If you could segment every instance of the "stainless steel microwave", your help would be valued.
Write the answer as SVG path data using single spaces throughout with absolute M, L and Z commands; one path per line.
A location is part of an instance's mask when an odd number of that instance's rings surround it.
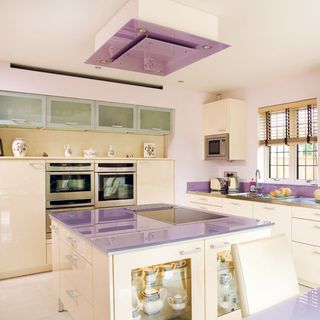
M 229 158 L 229 135 L 227 134 L 220 134 L 218 135 L 209 135 L 205 136 L 204 141 L 205 146 L 204 148 L 205 152 L 204 156 L 205 160 L 228 160 Z

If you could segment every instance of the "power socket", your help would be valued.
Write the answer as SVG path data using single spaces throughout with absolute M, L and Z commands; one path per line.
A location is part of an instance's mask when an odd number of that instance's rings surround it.
M 224 171 L 224 177 L 237 177 L 237 172 L 231 171 Z

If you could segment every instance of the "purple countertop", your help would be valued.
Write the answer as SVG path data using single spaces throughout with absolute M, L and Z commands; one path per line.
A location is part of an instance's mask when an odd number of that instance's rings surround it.
M 246 230 L 254 228 L 271 226 L 272 223 L 265 221 L 217 213 L 212 213 L 223 216 L 219 219 L 177 224 L 170 222 L 163 222 L 147 217 L 135 213 L 137 209 L 142 210 L 147 207 L 149 212 L 150 208 L 158 208 L 169 205 L 150 205 L 146 206 L 121 207 L 106 209 L 100 209 L 59 213 L 52 213 L 51 217 L 80 235 L 102 250 L 107 253 L 112 253 L 118 251 L 168 243 L 173 242 L 200 238 L 211 237 L 234 232 Z M 175 206 L 173 208 L 178 208 L 180 213 L 185 209 L 187 213 L 191 208 L 186 208 Z M 202 211 L 191 209 L 196 215 L 198 211 L 200 216 Z
M 320 288 L 311 290 L 301 294 L 298 296 L 287 300 L 247 318 L 249 320 L 320 320 Z

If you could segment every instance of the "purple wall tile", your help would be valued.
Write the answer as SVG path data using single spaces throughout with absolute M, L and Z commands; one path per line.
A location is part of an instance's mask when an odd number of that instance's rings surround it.
M 210 182 L 208 181 L 201 181 L 199 182 L 187 182 L 187 192 L 191 191 L 206 192 L 211 192 L 210 187 Z

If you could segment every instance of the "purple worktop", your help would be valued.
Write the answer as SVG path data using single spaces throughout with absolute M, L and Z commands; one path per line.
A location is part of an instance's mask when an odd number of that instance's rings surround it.
M 320 288 L 311 290 L 301 294 L 298 296 L 287 300 L 247 318 L 249 320 L 320 320 Z
M 107 209 L 99 209 L 59 213 L 52 213 L 51 217 L 62 223 L 107 253 L 129 249 L 139 248 L 148 246 L 168 243 L 178 241 L 194 239 L 207 237 L 211 237 L 254 228 L 270 226 L 273 224 L 265 221 L 235 216 L 218 214 L 224 217 L 216 220 L 208 220 L 204 222 L 196 222 L 177 225 L 163 222 L 136 214 L 133 210 L 143 206 L 136 206 L 134 207 L 122 207 Z M 187 211 L 191 208 L 185 208 Z

